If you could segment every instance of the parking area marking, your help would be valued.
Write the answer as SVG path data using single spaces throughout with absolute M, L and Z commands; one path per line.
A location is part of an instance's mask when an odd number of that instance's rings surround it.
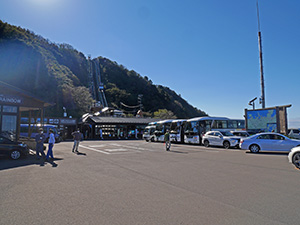
M 99 148 L 103 147 L 106 147 L 106 145 L 89 145 L 89 147 L 94 148 L 101 147 Z
M 117 152 L 128 151 L 128 149 L 120 148 L 116 148 L 118 149 L 108 149 L 104 151 L 113 152 Z
M 80 147 L 96 152 L 97 152 L 109 155 L 110 154 L 119 154 L 138 153 L 148 151 L 150 152 L 161 151 L 160 145 L 157 145 L 160 143 L 153 143 L 150 148 L 150 146 L 143 147 L 143 145 L 130 143 L 132 144 L 124 143 L 121 144 L 117 143 L 107 143 L 103 144 L 85 145 L 80 145 Z M 175 145 L 172 145 L 171 150 L 171 152 L 173 148 L 174 152 L 178 147 L 180 148 L 185 147 L 184 149 L 188 151 L 190 153 L 203 152 L 218 153 L 221 151 L 229 151 L 227 152 L 239 151 L 236 149 L 216 149 L 204 148 L 203 146 L 199 146 L 187 145 L 186 146 L 173 144 Z
M 106 154 L 111 154 L 111 153 L 104 151 L 100 150 L 85 146 L 81 145 L 78 146 L 89 150 L 91 150 L 97 152 L 103 153 Z
M 79 145 L 80 147 L 97 152 L 107 154 L 112 154 L 133 153 L 137 153 L 143 151 L 154 151 L 149 149 L 133 146 L 126 145 L 128 146 L 112 143 L 111 144 L 99 145 L 91 145 L 87 146 L 83 145 Z M 104 147 L 105 149 L 105 150 L 103 149 Z

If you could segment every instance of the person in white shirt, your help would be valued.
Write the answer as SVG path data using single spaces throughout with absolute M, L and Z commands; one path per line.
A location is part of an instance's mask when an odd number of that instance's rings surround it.
M 52 151 L 55 142 L 55 138 L 53 132 L 53 130 L 51 129 L 49 129 L 50 134 L 49 135 L 49 142 L 48 151 L 46 156 L 46 160 L 49 160 L 49 156 L 51 156 L 52 161 L 54 157 L 53 156 L 53 149 Z

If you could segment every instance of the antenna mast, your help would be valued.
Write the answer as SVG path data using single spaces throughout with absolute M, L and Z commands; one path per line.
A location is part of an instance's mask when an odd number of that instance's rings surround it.
M 258 27 L 258 35 L 259 49 L 260 65 L 260 69 L 261 87 L 261 94 L 260 103 L 262 104 L 262 108 L 265 108 L 265 90 L 264 79 L 263 66 L 262 49 L 262 43 L 260 27 L 259 12 L 258 0 L 257 1 L 257 9 Z

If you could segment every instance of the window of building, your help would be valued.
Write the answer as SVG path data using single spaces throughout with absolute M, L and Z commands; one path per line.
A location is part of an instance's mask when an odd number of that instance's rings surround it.
M 9 139 L 15 139 L 17 127 L 17 116 L 15 115 L 2 115 L 2 130 L 1 134 L 6 137 L 9 137 Z
M 17 113 L 17 106 L 5 106 L 4 104 L 3 108 L 3 112 L 6 113 Z

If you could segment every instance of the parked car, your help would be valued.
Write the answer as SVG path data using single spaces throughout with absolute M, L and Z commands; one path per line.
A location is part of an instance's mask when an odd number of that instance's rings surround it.
M 294 164 L 296 168 L 300 169 L 300 146 L 292 148 L 288 156 L 288 158 L 289 162 Z
M 277 133 L 260 133 L 241 140 L 240 143 L 240 148 L 245 150 L 249 150 L 254 153 L 256 153 L 260 151 L 276 151 L 289 152 L 293 147 L 300 146 L 300 140 L 297 140 L 291 139 L 281 134 Z
M 292 138 L 299 139 L 300 139 L 300 130 L 298 129 L 289 129 L 288 132 L 288 136 Z
M 233 135 L 231 132 L 227 131 L 208 131 L 210 132 L 206 132 L 202 138 L 202 142 L 204 146 L 208 147 L 209 146 L 222 146 L 227 149 L 231 147 L 238 147 L 239 145 L 240 138 Z
M 231 131 L 231 133 L 235 136 L 241 137 L 244 138 L 248 137 L 251 135 L 246 131 Z
M 9 139 L 2 136 L 0 136 L 0 155 L 5 155 L 10 157 L 11 159 L 16 160 L 23 156 L 24 156 L 28 155 L 29 151 L 29 149 L 26 144 L 9 140 Z

